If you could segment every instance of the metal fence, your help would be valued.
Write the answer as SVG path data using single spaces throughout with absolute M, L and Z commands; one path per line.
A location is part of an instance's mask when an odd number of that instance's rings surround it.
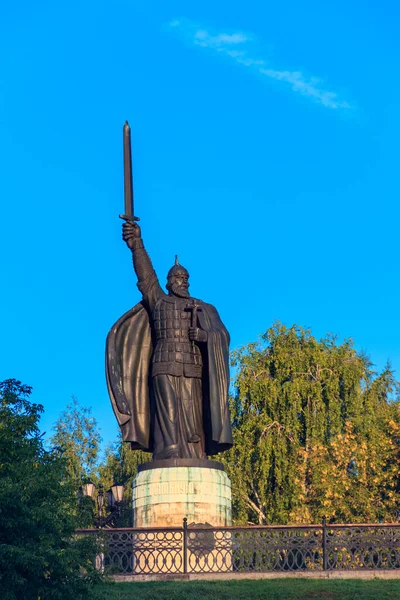
M 400 525 L 390 524 L 311 525 L 291 526 L 256 526 L 216 528 L 203 526 L 188 526 L 185 521 L 182 528 L 162 528 L 148 529 L 128 528 L 95 530 L 89 529 L 76 531 L 80 535 L 98 535 L 101 550 L 97 558 L 97 568 L 116 574 L 129 574 L 134 575 L 157 574 L 221 573 L 238 572 L 245 573 L 275 571 L 275 572 L 370 569 L 400 569 Z

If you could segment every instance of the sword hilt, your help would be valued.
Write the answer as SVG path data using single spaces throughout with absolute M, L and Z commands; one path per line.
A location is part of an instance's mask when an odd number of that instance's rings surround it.
M 191 327 L 196 327 L 197 325 L 197 312 L 198 306 L 197 304 L 193 304 L 191 307 Z
M 121 215 L 120 213 L 119 218 L 120 218 L 128 222 L 131 222 L 140 221 L 140 218 L 136 217 L 137 216 L 127 215 Z
M 191 327 L 196 327 L 197 325 L 197 315 L 199 308 L 201 311 L 200 305 L 194 302 L 188 306 L 188 310 L 192 311 L 191 312 Z

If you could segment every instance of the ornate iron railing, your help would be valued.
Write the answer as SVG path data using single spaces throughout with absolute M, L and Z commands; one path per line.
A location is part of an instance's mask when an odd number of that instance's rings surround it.
M 100 551 L 97 560 L 97 567 L 113 573 L 138 575 L 149 574 L 221 573 L 238 572 L 349 570 L 360 569 L 400 569 L 400 524 L 312 525 L 290 526 L 258 526 L 216 528 L 203 526 L 188 527 L 185 521 L 182 528 L 170 528 L 142 529 L 128 528 L 95 530 L 89 529 L 76 531 L 80 535 L 98 535 Z
M 325 529 L 326 546 L 325 559 L 325 569 L 400 569 L 400 525 L 379 524 L 375 525 L 355 525 L 328 525 Z

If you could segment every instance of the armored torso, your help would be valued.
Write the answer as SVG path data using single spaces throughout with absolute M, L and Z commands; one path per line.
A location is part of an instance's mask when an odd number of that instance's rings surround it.
M 198 344 L 189 340 L 189 328 L 191 324 L 193 299 L 168 296 L 164 294 L 156 303 L 152 313 L 152 321 L 156 342 L 152 359 L 152 375 L 165 374 L 198 378 L 202 378 L 202 357 Z

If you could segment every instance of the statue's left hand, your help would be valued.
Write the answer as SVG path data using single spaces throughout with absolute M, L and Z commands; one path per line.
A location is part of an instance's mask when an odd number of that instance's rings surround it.
M 203 330 L 196 327 L 190 327 L 189 330 L 189 339 L 192 341 L 202 342 L 206 342 L 207 340 L 207 332 Z

